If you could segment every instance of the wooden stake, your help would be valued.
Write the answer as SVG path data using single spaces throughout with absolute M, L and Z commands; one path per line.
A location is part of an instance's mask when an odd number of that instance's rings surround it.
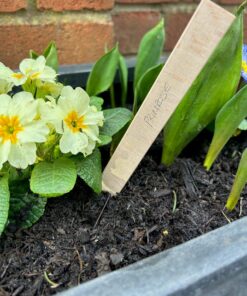
M 234 20 L 235 16 L 209 0 L 203 0 L 199 5 L 169 58 L 140 108 L 105 169 L 103 173 L 103 190 L 109 192 L 113 195 L 120 192 L 164 126 L 198 75 L 220 41 Z

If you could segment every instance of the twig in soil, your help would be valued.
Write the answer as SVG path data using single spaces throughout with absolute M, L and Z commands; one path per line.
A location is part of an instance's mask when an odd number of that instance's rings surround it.
M 24 286 L 22 285 L 16 289 L 12 295 L 12 296 L 16 296 L 22 292 L 24 288 Z
M 99 222 L 106 207 L 108 203 L 111 196 L 109 195 L 100 213 L 95 223 L 93 228 L 96 228 Z
M 5 275 L 10 265 L 11 261 L 11 259 L 5 267 L 0 277 L 0 279 L 4 278 Z
M 151 243 L 150 242 L 149 235 L 159 227 L 156 225 L 155 225 L 149 229 L 146 229 L 147 244 Z
M 45 270 L 44 275 L 44 277 L 46 281 L 50 284 L 51 288 L 53 289 L 57 288 L 60 284 L 53 282 L 48 276 L 47 272 Z
M 171 191 L 173 192 L 174 203 L 173 204 L 172 213 L 175 213 L 177 205 L 177 195 L 175 191 L 176 190 Z
M 227 216 L 224 212 L 223 209 L 221 212 L 228 222 L 229 223 L 231 223 L 232 222 L 230 218 L 228 217 Z
M 240 203 L 239 216 L 240 218 L 242 216 L 243 202 L 243 197 L 240 198 Z
M 77 249 L 75 250 L 78 258 L 80 270 L 80 273 L 79 271 L 77 282 L 78 280 L 78 286 L 80 283 L 80 277 L 83 270 L 83 265 L 84 265 L 78 250 Z

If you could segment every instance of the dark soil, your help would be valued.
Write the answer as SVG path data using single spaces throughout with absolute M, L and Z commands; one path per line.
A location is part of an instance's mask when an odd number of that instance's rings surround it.
M 184 242 L 226 224 L 247 214 L 247 199 L 242 199 L 234 212 L 230 213 L 223 211 L 225 202 L 230 190 L 240 157 L 240 153 L 247 144 L 246 134 L 236 139 L 231 140 L 209 173 L 203 169 L 202 163 L 209 141 L 202 141 L 205 137 L 199 138 L 169 169 L 158 164 L 160 154 L 159 143 L 152 148 L 142 162 L 122 193 L 113 198 L 106 194 L 95 196 L 81 183 L 67 198 L 50 199 L 44 217 L 30 229 L 7 234 L 0 242 L 0 295 L 49 295 L 64 290 L 110 271 L 117 269 Z M 50 280 L 58 285 L 54 288 Z M 242 196 L 247 196 L 246 189 Z

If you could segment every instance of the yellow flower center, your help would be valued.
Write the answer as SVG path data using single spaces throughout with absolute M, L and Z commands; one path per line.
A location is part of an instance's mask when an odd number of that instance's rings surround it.
M 14 73 L 13 72 L 12 77 L 17 79 L 21 79 L 25 76 L 21 73 Z
M 39 77 L 41 73 L 39 72 L 35 72 L 29 76 L 31 80 L 35 80 L 35 79 L 39 78 Z
M 64 121 L 66 124 L 70 129 L 73 133 L 79 132 L 84 128 L 86 128 L 86 125 L 84 125 L 84 118 L 83 116 L 79 116 L 77 112 L 75 111 L 71 111 L 73 112 L 70 112 L 64 120 Z
M 0 118 L 0 136 L 4 142 L 9 140 L 12 144 L 16 144 L 17 142 L 17 135 L 21 130 L 22 132 L 23 128 L 20 123 L 19 120 L 18 116 L 14 116 L 10 117 L 10 116 L 1 115 Z
M 246 61 L 242 61 L 242 69 L 246 74 L 247 72 L 247 65 Z

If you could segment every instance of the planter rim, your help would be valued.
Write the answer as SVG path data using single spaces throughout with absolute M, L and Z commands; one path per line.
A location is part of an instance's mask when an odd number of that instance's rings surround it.
M 77 296 L 81 295 L 100 296 L 129 296 L 150 295 L 164 296 L 172 295 L 177 296 L 188 295 L 208 295 L 212 296 L 223 295 L 246 295 L 247 265 L 247 216 L 243 218 L 182 244 L 123 268 L 80 285 L 59 294 L 59 296 Z

